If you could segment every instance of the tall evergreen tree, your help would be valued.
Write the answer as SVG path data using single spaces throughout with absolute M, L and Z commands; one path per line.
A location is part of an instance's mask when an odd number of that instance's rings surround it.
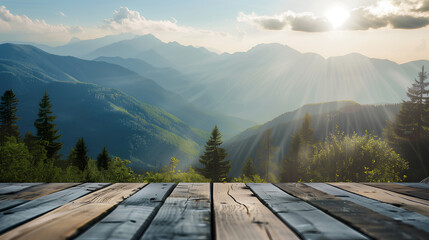
M 86 168 L 88 164 L 89 158 L 87 155 L 88 152 L 87 147 L 85 143 L 83 138 L 79 138 L 73 150 L 72 164 L 77 167 L 82 171 Z
M 245 163 L 242 168 L 242 175 L 244 175 L 248 177 L 250 177 L 256 174 L 256 171 L 255 171 L 252 158 L 249 158 Z
M 56 125 L 52 123 L 57 117 L 52 115 L 50 100 L 48 95 L 46 91 L 45 91 L 44 95 L 39 105 L 39 110 L 38 117 L 34 123 L 37 130 L 37 137 L 39 138 L 39 142 L 44 146 L 47 151 L 47 157 L 50 158 L 58 157 L 58 153 L 62 147 L 63 143 L 57 142 L 61 137 L 63 135 L 58 135 L 58 130 L 55 129 Z
M 403 138 L 410 140 L 417 139 L 421 137 L 426 134 L 429 127 L 429 90 L 425 89 L 429 86 L 429 82 L 425 81 L 428 79 L 428 73 L 424 71 L 424 66 L 422 66 L 422 71 L 418 73 L 418 79 L 415 79 L 413 84 L 411 88 L 408 88 L 407 96 L 409 97 L 409 101 L 403 101 L 400 112 L 397 116 L 394 126 L 394 131 L 398 137 Z
M 209 179 L 213 182 L 218 182 L 222 181 L 226 179 L 231 167 L 230 160 L 225 160 L 228 154 L 227 154 L 225 149 L 219 147 L 222 143 L 222 137 L 216 125 L 211 133 L 211 135 L 205 146 L 204 154 L 200 156 L 199 161 L 204 167 L 202 168 L 196 168 L 197 172 Z
M 7 136 L 8 137 L 14 136 L 18 140 L 20 137 L 19 129 L 16 124 L 19 119 L 16 114 L 17 110 L 18 100 L 12 89 L 6 90 L 1 98 L 0 109 L 0 135 L 1 137 L 0 142 L 4 142 Z
M 429 90 L 426 89 L 429 85 L 428 78 L 429 76 L 422 65 L 422 71 L 418 73 L 418 77 L 407 91 L 408 101 L 403 101 L 400 111 L 396 117 L 394 122 L 388 122 L 385 134 L 390 144 L 403 158 L 409 162 L 409 169 L 406 174 L 408 181 L 419 181 L 429 175 Z
M 104 146 L 102 151 L 97 157 L 97 165 L 99 170 L 103 169 L 106 170 L 108 169 L 111 159 L 107 150 L 105 146 Z
M 255 154 L 255 161 L 258 167 L 258 172 L 263 179 L 268 182 L 277 182 L 276 176 L 278 169 L 276 157 L 280 148 L 273 146 L 272 129 L 267 130 L 262 132 L 261 137 L 256 147 Z
M 288 154 L 288 158 L 286 156 L 282 163 L 281 182 L 295 182 L 299 180 L 303 177 L 304 173 L 304 166 L 309 163 L 312 156 L 312 148 L 314 133 L 314 129 L 311 128 L 311 124 L 312 120 L 308 112 L 307 112 L 303 120 L 301 127 L 292 137 Z

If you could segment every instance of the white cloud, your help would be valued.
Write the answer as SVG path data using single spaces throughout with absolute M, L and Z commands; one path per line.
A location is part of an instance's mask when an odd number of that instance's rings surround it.
M 141 34 L 167 32 L 173 33 L 175 32 L 180 33 L 197 34 L 208 35 L 227 36 L 228 34 L 224 32 L 220 32 L 200 29 L 196 29 L 191 27 L 179 25 L 175 18 L 171 18 L 171 20 L 151 20 L 147 19 L 143 16 L 137 11 L 130 10 L 126 7 L 120 7 L 119 9 L 114 11 L 112 18 L 104 20 L 103 28 L 107 29 L 114 32 L 127 32 L 137 34 Z
M 389 27 L 395 29 L 415 29 L 427 27 L 429 24 L 429 0 L 390 0 L 392 1 L 383 0 L 369 6 L 364 6 L 351 10 L 350 16 L 340 29 L 345 30 L 362 30 L 375 29 Z M 260 16 L 254 13 L 251 14 L 239 13 L 237 19 L 238 22 L 246 22 L 263 30 L 282 30 L 288 28 L 295 31 L 314 32 L 323 32 L 333 30 L 330 22 L 324 17 L 315 16 L 313 13 L 297 13 L 290 11 L 271 16 Z
M 261 29 L 266 30 L 282 30 L 289 26 L 293 30 L 297 31 L 314 32 L 320 32 L 327 31 L 333 29 L 331 25 L 326 18 L 317 17 L 311 13 L 296 13 L 292 11 L 288 11 L 278 15 L 268 16 L 259 16 L 254 13 L 250 14 L 239 13 L 237 19 L 238 22 L 246 22 L 255 25 Z
M 51 44 L 62 44 L 67 42 L 73 37 L 77 37 L 80 39 L 87 39 L 101 37 L 108 35 L 122 33 L 131 33 L 136 35 L 153 34 L 164 41 L 177 41 L 183 44 L 188 45 L 205 46 L 206 44 L 211 45 L 221 45 L 220 39 L 231 38 L 231 35 L 225 32 L 194 28 L 187 26 L 179 25 L 177 20 L 172 17 L 167 20 L 156 20 L 146 19 L 140 12 L 128 9 L 127 7 L 121 7 L 113 12 L 113 17 L 106 19 L 98 26 L 88 27 L 84 28 L 80 26 L 71 26 L 60 24 L 47 24 L 45 20 L 31 19 L 25 15 L 15 15 L 8 10 L 5 6 L 0 6 L 0 41 L 27 41 Z M 62 11 L 56 15 L 66 16 Z
M 75 33 L 83 30 L 81 27 L 73 27 L 60 24 L 55 25 L 47 24 L 44 19 L 40 20 L 38 19 L 32 20 L 25 15 L 15 15 L 10 12 L 5 6 L 0 6 L 0 32 L 7 33 L 29 33 L 29 32 L 38 34 L 49 33 L 68 33 L 73 32 Z

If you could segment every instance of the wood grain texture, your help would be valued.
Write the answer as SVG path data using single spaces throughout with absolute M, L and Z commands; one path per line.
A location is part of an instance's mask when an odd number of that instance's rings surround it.
M 266 205 L 289 226 L 295 230 L 303 239 L 368 239 L 368 238 L 349 227 L 299 198 L 294 197 L 271 184 L 265 183 L 249 183 L 247 184 L 263 203 Z
M 174 188 L 175 184 L 171 183 L 151 183 L 119 204 L 112 212 L 99 222 L 75 239 L 80 240 L 92 240 L 113 239 L 117 240 L 124 239 L 138 239 L 149 225 L 152 220 L 164 201 Z
M 429 201 L 397 193 L 374 187 L 363 184 L 357 183 L 329 183 L 329 184 L 340 188 L 347 191 L 357 194 L 396 206 L 407 210 L 416 212 L 429 217 Z
M 82 197 L 72 202 L 66 204 L 42 216 L 12 230 L 1 236 L 0 239 L 30 239 L 37 240 L 50 239 L 50 240 L 70 238 L 78 234 L 80 230 L 95 221 L 104 214 L 108 213 L 109 210 L 145 185 L 142 183 L 117 183 Z
M 211 230 L 210 191 L 210 183 L 179 183 L 159 210 L 152 222 L 143 235 L 141 239 L 211 239 Z
M 398 193 L 403 194 L 422 199 L 429 200 L 429 190 L 407 186 L 402 185 L 393 183 L 364 183 L 367 185 L 391 191 Z
M 2 211 L 16 206 L 43 196 L 71 187 L 78 185 L 80 183 L 48 183 L 46 184 L 38 184 L 24 189 L 18 192 L 7 194 L 0 195 L 0 211 Z
M 417 188 L 421 188 L 424 189 L 429 190 L 429 183 L 404 183 L 400 182 L 402 183 L 396 183 L 401 185 L 408 186 Z
M 344 200 L 350 201 L 384 215 L 393 219 L 413 226 L 429 233 L 429 217 L 404 209 L 389 204 L 365 197 L 352 193 L 324 183 L 306 183 L 306 185 L 310 186 L 319 190 L 335 196 Z
M 285 183 L 280 185 L 282 189 L 295 196 L 305 200 L 327 213 L 331 215 L 375 239 L 422 239 L 420 240 L 429 239 L 429 234 L 404 223 L 383 215 L 350 201 L 346 201 L 326 193 L 313 188 L 302 183 Z
M 213 187 L 213 201 L 215 217 L 216 231 L 216 235 L 217 239 L 244 239 L 248 240 L 279 239 L 299 239 L 292 230 L 288 227 L 273 213 L 258 200 L 247 186 L 243 183 L 215 183 Z
M 61 206 L 67 203 L 85 195 L 101 188 L 109 184 L 107 183 L 86 183 L 73 187 L 44 196 L 7 210 L 0 213 L 0 233 L 3 233 L 8 230 L 19 225 L 24 223 L 37 217 Z
M 0 194 L 9 194 L 17 192 L 29 187 L 42 184 L 43 183 L 2 183 L 0 186 Z

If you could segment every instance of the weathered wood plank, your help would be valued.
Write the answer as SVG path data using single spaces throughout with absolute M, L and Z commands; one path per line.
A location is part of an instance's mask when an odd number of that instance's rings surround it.
M 371 186 L 398 193 L 403 194 L 422 199 L 429 200 L 429 191 L 424 189 L 411 187 L 412 186 L 406 186 L 398 184 L 392 183 L 363 183 L 370 186 Z
M 80 185 L 57 192 L 44 196 L 2 212 L 0 212 L 0 234 L 12 228 L 24 223 L 50 211 L 76 199 L 101 188 L 107 185 L 107 183 L 87 183 Z
M 305 183 L 308 185 L 319 190 L 335 196 L 344 200 L 350 201 L 370 209 L 384 215 L 396 220 L 400 221 L 413 226 L 429 233 L 429 217 L 404 209 L 382 202 L 355 194 L 324 183 Z
M 422 231 L 404 223 L 383 215 L 350 201 L 346 201 L 326 193 L 313 188 L 302 183 L 288 183 L 286 184 L 279 184 L 282 189 L 293 195 L 309 202 L 313 205 L 339 219 L 369 236 L 375 239 L 429 239 L 429 233 Z
M 429 201 L 393 192 L 359 183 L 328 183 L 334 186 L 338 187 L 344 190 L 357 194 L 396 206 L 407 210 L 416 212 L 429 217 Z
M 271 239 L 299 239 L 297 235 L 290 229 L 274 214 L 258 200 L 250 190 L 244 183 L 215 183 L 213 187 L 213 201 L 216 227 L 216 237 L 219 239 L 252 239 L 256 240 Z
M 80 183 L 48 183 L 46 184 L 40 184 L 29 187 L 15 193 L 9 194 L 0 195 L 0 211 L 2 211 L 16 206 L 43 196 L 71 187 L 78 185 Z
M 99 222 L 75 239 L 78 240 L 94 240 L 113 239 L 117 240 L 124 239 L 138 239 L 149 225 L 164 201 L 174 188 L 175 184 L 171 183 L 151 183 L 118 205 L 112 212 Z
M 28 239 L 39 240 L 48 239 L 52 240 L 59 239 L 66 239 L 75 236 L 84 228 L 101 217 L 117 204 L 125 199 L 145 185 L 142 183 L 118 183 L 94 192 L 64 205 L 58 208 L 8 232 L 0 237 L 0 239 Z
M 249 183 L 247 184 L 263 203 L 267 206 L 289 226 L 295 230 L 303 239 L 368 239 L 368 238 L 344 224 L 304 201 L 288 194 L 272 184 L 256 183 Z
M 427 183 L 406 183 L 400 182 L 402 183 L 396 183 L 401 185 L 408 186 L 418 188 L 426 189 L 429 190 L 429 184 Z
M 18 192 L 26 188 L 42 184 L 43 183 L 3 183 L 0 187 L 0 194 L 9 194 L 13 193 Z
M 210 183 L 179 183 L 159 210 L 152 222 L 144 233 L 141 239 L 211 239 L 211 228 L 210 193 Z

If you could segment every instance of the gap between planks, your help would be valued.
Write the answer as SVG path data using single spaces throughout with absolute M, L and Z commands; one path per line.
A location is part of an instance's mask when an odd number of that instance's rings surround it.
M 210 204 L 210 183 L 179 183 L 165 201 L 159 210 L 157 214 L 141 238 L 142 239 L 211 239 Z
M 109 212 L 109 210 L 144 186 L 146 184 L 140 183 L 117 183 L 92 193 L 60 207 L 10 231 L 0 237 L 0 239 L 31 239 L 36 240 L 41 239 L 64 239 L 72 237 L 76 235 L 84 228 L 100 217 Z
M 45 184 L 38 184 L 24 189 L 20 191 L 14 193 L 4 194 L 0 195 L 0 212 L 5 210 L 19 205 L 55 192 L 57 192 L 77 185 L 80 183 L 47 183 Z
M 425 216 L 429 217 L 429 201 L 397 193 L 374 187 L 363 184 L 357 183 L 328 183 L 331 185 L 350 192 L 373 199 L 393 205 L 411 211 L 416 212 Z
M 353 227 L 375 239 L 420 239 L 422 240 L 429 239 L 429 235 L 428 233 L 414 227 L 386 216 L 360 205 L 353 202 L 341 199 L 327 193 L 318 190 L 312 187 L 302 183 L 284 183 L 277 185 L 283 190 L 295 196 L 305 200 L 318 208 Z

